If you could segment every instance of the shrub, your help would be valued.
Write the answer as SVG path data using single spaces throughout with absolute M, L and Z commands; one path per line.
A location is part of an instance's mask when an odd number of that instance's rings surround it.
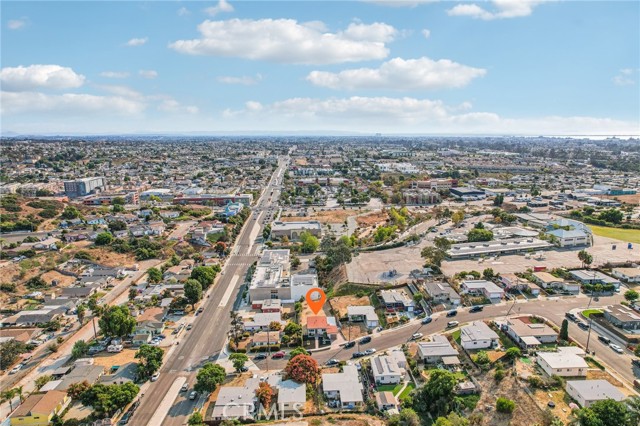
M 496 409 L 498 412 L 505 413 L 511 413 L 514 411 L 515 407 L 515 402 L 506 398 L 500 397 L 496 400 Z

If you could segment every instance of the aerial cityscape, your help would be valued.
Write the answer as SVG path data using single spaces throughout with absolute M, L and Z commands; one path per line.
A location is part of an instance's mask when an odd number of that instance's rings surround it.
M 530 0 L 440 1 L 435 0 L 66 2 L 53 0 L 1 2 L 0 140 L 0 426 L 207 425 L 333 426 L 639 426 L 640 420 L 640 2 L 567 2 Z

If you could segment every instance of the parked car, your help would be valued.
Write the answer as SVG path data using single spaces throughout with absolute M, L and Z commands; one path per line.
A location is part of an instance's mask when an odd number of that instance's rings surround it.
M 88 351 L 89 356 L 90 355 L 94 355 L 105 350 L 106 349 L 105 347 L 101 345 L 96 345 L 98 346 L 91 346 Z
M 362 338 L 361 338 L 359 342 L 360 344 L 364 344 L 369 343 L 371 342 L 371 338 L 370 336 L 366 336 Z
M 355 341 L 350 341 L 344 344 L 344 348 L 347 349 L 354 347 L 356 343 Z
M 278 351 L 280 352 L 277 352 L 271 357 L 275 359 L 284 358 L 285 356 L 285 352 L 283 351 Z
M 189 400 L 195 400 L 197 396 L 197 392 L 196 391 L 192 391 L 189 395 Z
M 331 359 L 327 361 L 326 364 L 328 366 L 338 365 L 339 364 L 339 360 L 335 359 Z
M 604 336 L 598 336 L 598 340 L 599 340 L 605 344 L 607 344 L 607 345 L 611 343 L 611 340 L 608 338 Z
M 128 424 L 132 416 L 132 413 L 130 412 L 126 412 L 128 413 L 125 413 L 119 422 L 119 425 L 124 425 Z
M 577 322 L 577 326 L 582 329 L 584 330 L 588 330 L 589 329 L 589 325 L 585 323 L 581 322 Z
M 430 317 L 424 317 L 426 318 L 422 319 L 421 323 L 424 325 L 424 324 L 428 324 L 434 320 Z
M 457 310 L 453 309 L 455 310 L 451 310 L 447 312 L 446 316 L 448 317 L 452 317 L 457 315 L 458 314 Z
M 153 374 L 151 378 L 151 381 L 154 382 L 158 380 L 160 374 L 161 373 L 157 372 Z
M 363 352 L 355 352 L 352 354 L 352 358 L 359 358 L 365 356 L 365 353 Z
M 483 306 L 479 305 L 473 305 L 469 310 L 470 313 L 481 312 L 483 310 Z
M 191 325 L 190 323 L 188 326 L 187 324 L 186 330 L 188 331 L 192 329 L 193 327 L 192 323 Z
M 459 322 L 457 321 L 451 321 L 447 323 L 447 328 L 453 328 L 459 325 Z
M 12 368 L 9 373 L 10 374 L 14 374 L 21 370 L 23 366 L 22 364 L 18 364 Z
M 365 355 L 371 355 L 375 353 L 376 351 L 376 349 L 374 348 L 368 348 L 370 349 L 366 349 L 364 352 Z
M 615 351 L 616 353 L 623 354 L 624 352 L 623 348 L 616 344 L 610 343 L 609 345 L 611 349 Z
M 412 340 L 417 340 L 423 337 L 423 333 L 414 333 L 411 337 Z
M 577 318 L 574 313 L 567 312 L 565 315 L 566 318 L 571 321 L 576 321 L 577 319 Z
M 267 355 L 263 353 L 259 353 L 261 354 L 257 354 L 254 358 L 253 357 L 254 361 L 259 360 L 263 360 L 267 358 Z
M 187 383 L 183 384 L 183 385 L 180 390 L 182 392 L 184 392 L 188 390 L 188 383 Z

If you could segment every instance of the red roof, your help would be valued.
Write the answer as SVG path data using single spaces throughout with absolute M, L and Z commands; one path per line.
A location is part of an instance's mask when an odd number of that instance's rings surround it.
M 329 327 L 326 316 L 311 316 L 307 317 L 307 329 L 326 329 Z

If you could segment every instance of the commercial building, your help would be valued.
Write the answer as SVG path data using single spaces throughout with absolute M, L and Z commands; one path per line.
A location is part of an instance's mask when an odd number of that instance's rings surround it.
M 455 188 L 452 188 L 449 190 L 450 194 L 462 200 L 478 200 L 483 199 L 487 197 L 486 192 L 482 189 L 475 188 L 469 187 L 459 187 Z
M 97 191 L 98 190 L 104 190 L 106 187 L 106 179 L 103 177 L 90 177 L 88 178 L 84 178 L 66 181 L 64 181 L 64 190 L 66 195 L 71 198 L 74 198 L 88 195 Z
M 567 381 L 565 389 L 568 395 L 576 401 L 581 407 L 586 408 L 590 406 L 595 402 L 608 399 L 612 399 L 616 401 L 621 401 L 626 398 L 624 394 L 614 386 L 606 380 L 598 379 L 600 380 L 579 380 Z
M 588 365 L 584 359 L 585 353 L 581 348 L 575 347 L 559 347 L 557 352 L 538 352 L 536 360 L 539 366 L 550 376 L 556 375 L 563 377 L 578 377 L 587 375 Z
M 250 206 L 253 200 L 253 194 L 202 194 L 197 196 L 178 196 L 174 198 L 174 203 L 179 204 L 195 204 L 204 205 L 223 206 L 232 203 L 241 203 L 246 206 Z
M 593 284 L 612 285 L 614 289 L 618 289 L 621 284 L 619 280 L 614 278 L 599 271 L 591 270 L 575 270 L 570 272 L 571 276 L 577 281 L 583 284 Z
M 170 202 L 174 199 L 174 195 L 172 190 L 167 188 L 158 188 L 154 189 L 150 189 L 140 193 L 140 200 L 145 201 L 149 201 L 150 197 L 155 197 L 159 198 L 163 202 Z
M 637 312 L 623 305 L 614 305 L 604 309 L 604 318 L 615 326 L 629 332 L 633 333 L 640 332 L 640 312 Z
M 513 238 L 515 239 L 489 241 L 485 242 L 474 242 L 453 244 L 447 252 L 447 256 L 452 259 L 460 259 L 496 255 L 505 255 L 514 254 L 536 250 L 545 250 L 554 246 L 550 243 L 536 238 Z
M 300 234 L 303 232 L 307 232 L 316 237 L 320 238 L 322 234 L 322 230 L 320 222 L 316 221 L 304 221 L 288 222 L 274 221 L 271 226 L 271 239 L 280 239 L 286 236 L 289 240 L 294 241 L 299 240 Z
M 415 205 L 419 206 L 439 203 L 441 200 L 440 194 L 436 192 L 429 190 L 423 189 L 418 190 L 407 190 L 403 192 L 404 201 L 406 205 Z

